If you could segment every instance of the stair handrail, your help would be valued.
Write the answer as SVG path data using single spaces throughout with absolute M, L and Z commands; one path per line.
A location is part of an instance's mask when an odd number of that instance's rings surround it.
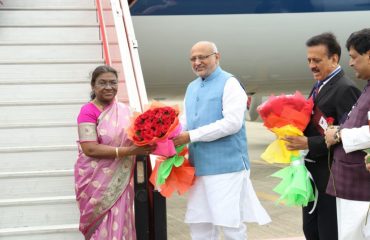
M 129 7 L 127 0 L 110 0 L 117 38 L 122 64 L 125 68 L 123 72 L 125 79 L 130 105 L 136 111 L 142 111 L 144 107 L 148 102 L 148 100 L 143 76 L 138 52 L 138 46 L 134 31 L 130 12 Z
M 105 63 L 110 66 L 112 65 L 112 63 L 110 55 L 108 43 L 106 33 L 106 26 L 104 20 L 103 13 L 103 9 L 101 4 L 101 0 L 96 0 L 97 10 L 98 19 L 100 30 L 103 46 L 103 51 Z
M 141 64 L 138 50 L 139 46 L 138 42 L 136 38 L 133 25 L 132 18 L 130 11 L 130 7 L 128 1 L 124 0 L 120 0 L 121 5 L 123 12 L 123 20 L 125 24 L 126 28 L 127 39 L 129 40 L 128 43 L 130 44 L 131 56 L 134 69 L 135 76 L 138 92 L 141 102 L 142 106 L 148 104 L 148 100 L 147 95 L 144 78 L 143 76 Z

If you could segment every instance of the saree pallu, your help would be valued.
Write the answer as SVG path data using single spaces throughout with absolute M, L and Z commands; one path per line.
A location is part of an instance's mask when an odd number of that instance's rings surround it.
M 96 240 L 101 240 L 106 239 L 119 240 L 123 239 L 132 240 L 136 239 L 134 220 L 133 205 L 134 194 L 131 181 L 134 164 L 134 157 L 125 157 L 118 159 L 99 159 L 88 157 L 82 151 L 79 143 L 79 155 L 75 167 L 75 186 L 76 198 L 80 212 L 80 224 L 79 229 L 84 234 L 85 239 Z M 113 102 L 109 107 L 100 114 L 97 124 L 89 123 L 79 123 L 79 136 L 80 142 L 89 141 L 89 135 L 96 126 L 97 140 L 90 139 L 90 141 L 97 141 L 98 143 L 115 147 L 127 146 L 131 143 L 127 138 L 125 130 L 129 122 L 129 109 L 122 103 Z

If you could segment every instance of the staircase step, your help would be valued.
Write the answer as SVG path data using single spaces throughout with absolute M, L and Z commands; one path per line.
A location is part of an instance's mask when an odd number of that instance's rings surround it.
M 58 151 L 68 151 L 73 150 L 76 148 L 75 145 L 55 145 L 53 146 L 36 146 L 16 147 L 0 147 L 0 152 L 1 154 L 6 153 L 26 152 L 39 152 Z
M 39 84 L 78 84 L 82 83 L 90 85 L 90 79 L 79 79 L 81 80 L 75 79 L 22 79 L 18 80 L 0 80 L 0 85 L 20 85 Z
M 20 42 L 20 41 L 29 43 L 42 42 L 53 42 L 57 41 L 64 42 L 89 41 L 93 39 L 99 39 L 99 29 L 98 25 L 93 27 L 60 27 L 56 28 L 50 27 L 36 27 L 28 28 L 30 27 L 2 28 L 0 34 L 1 38 L 1 41 L 8 42 Z
M 23 82 L 28 81 L 32 81 L 36 79 L 41 80 L 48 80 L 52 79 L 52 81 L 58 80 L 73 79 L 84 79 L 90 82 L 90 75 L 96 66 L 103 64 L 105 63 L 102 59 L 88 60 L 73 60 L 66 59 L 62 61 L 55 61 L 57 60 L 49 61 L 45 60 L 41 61 L 32 59 L 25 61 L 13 61 L 13 64 L 9 61 L 0 61 L 0 81 L 17 81 L 21 80 Z M 46 66 L 42 64 L 48 64 Z
M 10 101 L 0 101 L 0 107 L 9 106 L 27 106 L 46 105 L 61 105 L 78 104 L 82 104 L 87 102 L 89 101 L 78 99 L 70 99 L 67 101 L 62 101 L 58 100 L 50 101 Z
M 22 84 L 14 85 L 16 84 L 8 85 L 2 85 L 0 89 L 0 97 L 1 101 L 11 101 L 15 99 L 18 101 L 38 100 L 41 101 L 54 101 L 52 100 L 66 101 L 77 96 L 87 99 L 89 98 L 91 90 L 90 83 L 73 83 L 75 84 L 67 83 L 58 83 L 56 84 Z
M 1 11 L 1 25 L 10 26 L 33 26 L 48 25 L 63 25 L 67 26 L 72 25 L 84 25 L 97 24 L 96 9 L 91 10 L 73 11 L 60 11 L 52 10 L 44 11 L 40 10 L 30 11 L 19 10 L 13 11 Z
M 50 169 L 59 170 L 73 169 L 75 163 L 78 155 L 77 145 L 60 146 L 59 147 L 49 148 L 36 147 L 32 148 L 3 148 L 0 150 L 1 160 L 1 171 L 8 172 L 15 171 L 42 171 Z
M 44 123 L 26 123 L 22 122 L 24 123 L 19 123 L 17 124 L 13 123 L 3 124 L 5 123 L 0 124 L 0 129 L 14 129 L 33 128 L 52 128 L 76 126 L 78 124 L 74 123 L 62 122 L 58 122 L 50 123 L 52 122 Z
M 36 105 L 29 104 L 29 102 L 25 102 L 24 101 L 25 105 L 17 104 L 7 104 L 7 106 L 5 102 L 0 103 L 0 122 L 4 124 L 21 124 L 25 122 L 35 122 L 39 123 L 58 122 L 76 122 L 81 106 L 89 101 L 89 95 L 84 95 L 85 99 L 81 100 L 76 103 L 69 103 L 69 101 L 65 101 L 64 103 L 58 104 L 61 101 L 56 101 L 54 105 L 52 101 L 48 102 L 51 104 L 37 104 L 40 102 L 35 102 Z
M 36 226 L 58 225 L 67 224 L 76 224 L 79 220 L 79 213 L 76 201 L 74 196 L 60 196 L 56 197 L 29 198 L 15 199 L 10 199 L 0 200 L 0 224 L 1 228 L 27 227 Z
M 92 45 L 44 45 L 38 46 L 16 45 L 0 45 L 0 61 L 12 61 L 33 59 L 42 60 L 62 60 L 67 58 L 72 60 L 79 59 L 97 59 L 102 58 L 101 44 Z
M 0 179 L 2 186 L 2 193 L 0 196 L 0 205 L 2 200 L 10 199 L 29 198 L 33 198 L 41 196 L 55 197 L 58 196 L 69 196 L 75 194 L 74 189 L 74 184 L 73 169 L 68 170 L 60 170 L 38 171 L 16 172 L 0 172 Z
M 49 27 L 58 28 L 88 28 L 93 27 L 97 28 L 100 26 L 96 23 L 77 23 L 73 24 L 63 23 L 44 23 L 32 24 L 28 23 L 16 24 L 9 24 L 0 22 L 0 27 L 3 28 L 45 28 Z
M 49 10 L 58 11 L 77 11 L 96 10 L 95 8 L 89 7 L 76 7 L 64 6 L 62 7 L 52 6 L 50 7 L 4 7 L 0 8 L 0 11 L 41 11 L 51 11 Z
M 19 38 L 18 41 L 0 41 L 0 46 L 12 46 L 10 47 L 19 46 L 29 46 L 27 47 L 36 46 L 68 46 L 73 45 L 71 46 L 80 45 L 84 46 L 87 45 L 92 45 L 96 46 L 97 45 L 102 46 L 102 41 L 71 41 L 65 42 L 55 40 L 53 41 L 44 41 L 46 40 L 35 42 L 31 42 L 19 41 Z M 117 43 L 113 43 L 116 44 L 117 46 Z
M 71 145 L 75 143 L 78 138 L 77 129 L 77 124 L 52 124 L 50 125 L 36 125 L 32 126 L 28 125 L 24 125 L 24 127 L 18 126 L 14 128 L 10 125 L 3 125 L 0 129 L 0 136 L 10 136 L 6 138 L 0 138 L 0 145 L 2 148 L 7 147 L 28 147 L 42 146 L 65 145 Z
M 4 237 L 8 240 L 25 240 L 23 239 L 32 240 L 83 240 L 84 238 L 82 234 L 78 230 L 78 224 L 65 224 L 63 225 L 37 226 L 32 227 L 28 227 L 8 228 L 0 229 L 0 238 Z
M 27 0 L 29 1 L 21 0 L 2 0 L 3 4 L 2 7 L 5 8 L 19 7 L 20 8 L 32 8 L 36 6 L 39 7 L 64 7 L 66 6 L 76 8 L 85 8 L 90 7 L 90 8 L 94 7 L 95 9 L 95 1 L 93 0 L 77 0 L 79 1 L 73 0 L 31 0 L 33 1 Z
M 0 179 L 3 179 L 10 178 L 8 179 L 25 178 L 45 177 L 52 177 L 69 176 L 73 176 L 73 169 L 67 169 L 63 170 L 57 170 L 37 171 L 26 171 L 12 172 L 13 171 L 5 172 L 4 171 L 0 172 Z
M 104 64 L 104 61 L 101 59 L 40 59 L 42 60 L 34 59 L 31 59 L 27 60 L 0 60 L 0 65 L 25 65 L 29 64 L 36 65 L 45 65 L 64 64 L 85 64 L 87 63 Z

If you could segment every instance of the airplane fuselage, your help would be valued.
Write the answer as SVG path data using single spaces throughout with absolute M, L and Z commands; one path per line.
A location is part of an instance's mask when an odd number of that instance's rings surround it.
M 182 97 L 188 83 L 196 77 L 191 69 L 189 58 L 190 48 L 196 41 L 207 40 L 215 42 L 221 55 L 221 67 L 225 70 L 232 73 L 246 86 L 249 93 L 271 94 L 290 93 L 296 90 L 300 90 L 306 93 L 310 90 L 314 82 L 312 74 L 307 66 L 305 41 L 310 37 L 327 31 L 334 33 L 337 37 L 342 47 L 341 65 L 349 76 L 355 79 L 353 72 L 348 65 L 348 53 L 345 47 L 345 41 L 352 32 L 369 26 L 370 18 L 370 0 L 355 0 L 348 3 L 343 0 L 329 1 L 318 0 L 307 3 L 297 4 L 295 11 L 293 3 L 287 3 L 285 8 L 277 3 L 290 1 L 252 1 L 256 2 L 275 3 L 274 8 L 252 6 L 250 1 L 221 1 L 232 5 L 235 2 L 235 8 L 227 7 L 222 10 L 218 1 L 181 1 L 159 1 L 151 6 L 135 5 L 131 7 L 135 32 L 139 45 L 139 50 L 144 77 L 148 92 L 149 98 L 175 98 Z M 327 2 L 327 7 L 318 4 Z M 208 8 L 203 4 L 208 2 Z M 359 85 L 364 81 L 358 81 Z M 191 3 L 195 4 L 192 9 Z M 195 7 L 198 2 L 199 8 Z M 183 4 L 182 9 L 178 6 Z

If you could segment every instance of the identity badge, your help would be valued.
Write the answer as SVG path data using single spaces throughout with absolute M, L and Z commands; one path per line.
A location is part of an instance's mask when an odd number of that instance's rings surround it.
M 322 115 L 319 121 L 319 125 L 324 131 L 328 128 L 328 124 L 326 120 Z

